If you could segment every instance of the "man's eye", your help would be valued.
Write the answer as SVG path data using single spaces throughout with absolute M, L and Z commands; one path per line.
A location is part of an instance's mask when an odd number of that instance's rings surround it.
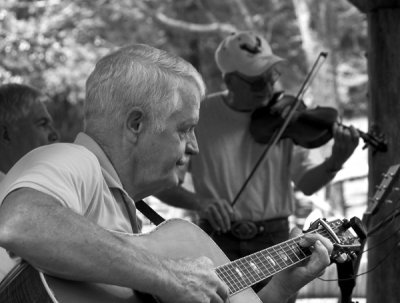
M 36 124 L 40 127 L 45 127 L 49 125 L 49 121 L 47 120 L 40 120 L 38 124 Z
M 182 137 L 185 136 L 187 136 L 193 133 L 195 128 L 196 127 L 192 126 L 184 129 L 180 132 Z

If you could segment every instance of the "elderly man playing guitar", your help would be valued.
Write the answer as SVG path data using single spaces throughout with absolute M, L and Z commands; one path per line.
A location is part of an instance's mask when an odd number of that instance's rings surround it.
M 121 48 L 101 59 L 87 80 L 84 112 L 86 129 L 78 135 L 74 143 L 58 143 L 39 148 L 25 156 L 10 170 L 0 187 L 0 245 L 12 255 L 21 259 L 21 266 L 0 290 L 0 302 L 11 302 L 10 297 L 16 293 L 22 302 L 38 302 L 37 286 L 31 289 L 33 299 L 22 298 L 21 284 L 15 284 L 19 276 L 25 276 L 24 282 L 37 278 L 47 293 L 47 298 L 38 300 L 44 302 L 140 302 L 144 293 L 163 302 L 185 303 L 253 302 L 283 302 L 301 287 L 319 275 L 329 263 L 333 245 L 325 233 L 311 232 L 284 243 L 279 249 L 258 255 L 265 260 L 245 259 L 241 264 L 230 262 L 210 238 L 193 224 L 179 219 L 165 222 L 149 234 L 137 235 L 140 229 L 136 215 L 135 202 L 165 188 L 178 184 L 179 171 L 198 150 L 194 129 L 198 121 L 200 104 L 205 92 L 203 80 L 197 71 L 183 59 L 149 46 L 137 44 Z M 256 295 L 251 289 L 250 271 L 262 278 L 276 273 L 269 284 Z

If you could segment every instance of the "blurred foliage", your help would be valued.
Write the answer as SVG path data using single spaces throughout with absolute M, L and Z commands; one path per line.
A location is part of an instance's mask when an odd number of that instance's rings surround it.
M 48 93 L 55 101 L 49 106 L 64 141 L 71 141 L 82 126 L 82 102 L 84 98 L 85 81 L 98 59 L 111 50 L 121 45 L 134 42 L 148 44 L 175 52 L 191 62 L 204 75 L 209 92 L 221 89 L 222 85 L 220 74 L 214 63 L 214 52 L 221 39 L 232 29 L 254 29 L 264 34 L 271 42 L 272 47 L 277 54 L 288 59 L 292 71 L 285 77 L 285 86 L 299 85 L 308 69 L 302 46 L 302 38 L 299 32 L 292 1 L 297 0 L 174 0 L 91 0 L 45 0 L 39 1 L 17 0 L 1 0 L 0 5 L 0 83 L 13 82 L 23 82 L 34 86 Z M 366 63 L 365 55 L 366 41 L 366 25 L 361 14 L 345 0 L 336 1 L 330 14 L 334 14 L 340 21 L 339 29 L 335 37 L 335 51 L 340 59 L 337 66 L 342 104 L 345 113 L 351 115 L 358 112 L 365 115 Z M 308 0 L 312 15 L 321 14 L 318 3 L 331 0 Z M 201 26 L 199 30 L 193 25 Z

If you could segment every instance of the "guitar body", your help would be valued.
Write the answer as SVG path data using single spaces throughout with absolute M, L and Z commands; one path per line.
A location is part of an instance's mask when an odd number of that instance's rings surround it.
M 152 252 L 163 257 L 172 259 L 191 258 L 196 258 L 202 256 L 208 256 L 213 262 L 216 267 L 231 262 L 222 251 L 208 235 L 197 226 L 187 221 L 179 219 L 172 219 L 164 222 L 147 234 L 131 235 L 133 237 L 144 237 L 144 240 L 148 239 L 147 248 Z M 152 296 L 140 295 L 128 288 L 102 284 L 94 284 L 71 281 L 60 279 L 40 273 L 39 274 L 29 266 L 25 267 L 24 274 L 17 277 L 29 275 L 31 279 L 35 279 L 36 282 L 34 291 L 39 291 L 37 280 L 41 281 L 42 291 L 46 292 L 49 300 L 40 302 L 79 303 L 146 303 L 156 301 Z M 260 299 L 250 287 L 231 296 L 230 303 L 261 303 Z M 1 300 L 1 302 L 39 302 L 26 299 L 19 301 L 5 301 Z M 21 281 L 12 281 L 11 283 L 21 283 Z M 25 277 L 25 281 L 30 280 Z

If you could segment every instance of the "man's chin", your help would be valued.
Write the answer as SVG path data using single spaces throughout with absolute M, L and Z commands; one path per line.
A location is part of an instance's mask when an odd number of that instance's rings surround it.
M 161 190 L 163 190 L 178 186 L 180 184 L 179 179 L 177 175 L 178 174 L 173 174 L 173 176 L 171 176 L 168 178 L 167 178 L 161 182 L 160 183 Z

